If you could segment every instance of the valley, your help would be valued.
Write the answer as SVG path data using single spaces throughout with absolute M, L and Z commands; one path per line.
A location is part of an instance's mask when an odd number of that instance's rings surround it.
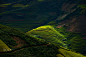
M 86 1 L 84 0 L 23 0 L 17 0 L 19 1 L 11 0 L 13 1 L 9 0 L 7 1 L 5 0 L 1 0 L 0 3 L 1 3 L 0 6 L 0 57 L 86 57 L 86 23 Z

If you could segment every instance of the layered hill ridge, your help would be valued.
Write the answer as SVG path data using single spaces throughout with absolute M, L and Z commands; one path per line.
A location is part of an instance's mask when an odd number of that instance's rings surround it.
M 35 37 L 42 38 L 40 39 L 45 39 L 45 41 L 47 41 L 51 43 L 52 43 L 63 46 L 66 48 L 67 48 L 66 45 L 66 40 L 68 40 L 64 37 L 65 36 L 59 33 L 59 32 L 54 29 L 55 28 L 49 25 L 44 25 L 46 26 L 41 26 L 37 28 L 33 29 L 30 31 L 26 32 L 26 34 L 29 34 Z
M 0 24 L 5 24 L 0 26 L 0 36 L 1 42 L 5 43 L 12 51 L 10 52 L 3 52 L 3 54 L 0 53 L 0 57 L 8 57 L 6 56 L 13 57 L 86 57 L 82 55 L 79 53 L 73 52 L 67 49 L 63 48 L 64 47 L 66 47 L 65 43 L 66 39 L 66 37 L 69 42 L 67 43 L 70 47 L 71 40 L 72 42 L 71 46 L 75 46 L 72 48 L 78 51 L 85 51 L 82 53 L 85 53 L 84 55 L 86 55 L 86 45 L 86 41 L 83 40 L 86 39 L 86 25 L 85 27 L 86 21 L 85 23 L 86 15 L 86 9 L 85 0 L 31 0 L 33 1 L 28 0 L 29 2 L 26 1 L 26 0 L 23 2 L 16 2 L 12 4 L 4 4 L 1 6 L 5 6 L 7 7 L 2 7 L 1 11 L 3 11 L 0 16 Z M 45 26 L 37 27 L 45 24 L 48 23 L 48 25 L 52 25 L 54 27 L 49 26 Z M 26 7 L 24 8 L 20 6 L 25 5 Z M 65 45 L 62 47 L 58 46 L 59 45 Z M 26 34 L 22 33 L 25 32 L 28 31 Z M 83 38 L 82 40 L 81 36 L 82 34 Z M 53 44 L 55 43 L 59 44 L 57 45 Z M 35 29 L 32 28 L 35 28 L 38 27 L 39 28 Z M 7 10 L 12 10 L 11 12 Z M 54 22 L 52 21 L 53 19 L 54 21 Z M 8 25 L 6 26 L 3 26 L 5 25 Z M 16 6 L 19 5 L 18 7 Z M 7 27 L 8 26 L 10 26 L 10 27 Z M 13 27 L 13 28 L 10 28 L 11 27 Z M 77 34 L 74 33 L 76 32 Z M 18 30 L 16 30 L 17 28 Z M 19 29 L 20 31 L 18 31 Z M 29 30 L 31 30 L 30 32 Z M 21 30 L 22 32 L 20 32 Z M 78 34 L 78 38 L 77 36 Z M 47 43 L 46 41 L 47 39 Z M 15 7 L 12 7 L 13 6 Z M 51 43 L 48 43 L 49 42 Z M 1 50 L 2 52 L 2 49 Z
M 54 25 L 55 28 L 60 28 L 64 26 L 66 26 L 66 31 L 69 32 L 81 33 L 81 34 L 84 40 L 85 38 L 86 40 L 86 24 L 85 26 L 86 22 L 86 6 L 85 2 L 81 3 L 83 2 L 75 3 L 70 2 L 67 2 L 63 3 L 61 7 L 61 11 L 65 12 L 63 13 L 59 16 L 59 17 L 52 21 L 47 24 L 50 25 Z
M 25 46 L 29 45 L 27 46 L 35 45 L 39 45 L 43 43 L 46 44 L 46 42 L 44 42 L 44 41 L 40 39 L 41 40 L 38 39 L 37 41 L 37 38 L 34 38 L 23 33 L 15 29 L 5 26 L 0 24 L 0 39 L 8 46 L 12 49 L 20 48 L 21 47 Z M 35 43 L 34 44 L 34 42 L 35 42 Z
M 35 57 L 33 56 L 38 57 L 38 56 L 43 57 L 58 57 L 62 56 L 65 57 L 63 56 L 68 57 L 66 55 L 70 56 L 71 57 L 73 56 L 78 57 L 79 56 L 84 57 L 86 57 L 82 55 L 77 53 L 72 53 L 73 52 L 69 50 L 69 53 L 67 49 L 63 48 L 58 46 L 54 44 L 48 43 L 42 39 L 35 37 L 31 35 L 32 36 L 28 35 L 27 35 L 15 29 L 2 25 L 0 25 L 0 39 L 3 40 L 4 43 L 11 48 L 12 48 L 12 51 L 8 52 L 4 52 L 3 50 L 2 54 L 0 51 L 0 56 L 3 57 L 7 56 L 12 57 L 22 57 L 26 56 L 29 57 L 27 56 L 31 57 Z M 50 27 L 52 26 L 45 26 L 49 28 Z M 25 43 L 29 45 L 27 45 L 25 47 Z M 74 54 L 75 55 L 71 55 L 71 53 Z M 65 54 L 66 51 L 68 54 Z M 2 42 L 1 40 L 0 43 Z M 54 29 L 53 27 L 52 29 Z M 21 44 L 22 42 L 22 46 Z M 61 48 L 60 50 L 59 48 L 60 48 Z M 58 48 L 59 50 L 58 52 Z M 21 46 L 18 46 L 19 45 Z M 63 51 L 65 52 L 62 52 Z
M 33 0 L 31 1 L 23 1 L 15 3 L 12 4 L 6 7 L 5 6 L 5 10 L 3 6 L 2 9 L 0 10 L 2 10 L 0 14 L 1 14 L 0 17 L 1 15 L 0 20 L 0 24 L 1 24 L 15 28 L 23 32 L 26 32 L 41 25 L 43 25 L 47 23 L 52 20 L 53 20 L 59 16 L 59 14 L 63 13 L 65 12 L 61 11 L 61 9 L 60 5 L 61 7 L 63 3 L 67 1 L 65 0 L 66 1 L 60 0 L 62 1 L 56 0 L 52 1 L 54 0 L 44 0 L 40 2 L 39 0 Z M 26 5 L 26 7 L 16 7 L 19 6 L 23 6 L 21 5 Z M 15 7 L 11 7 L 14 5 L 15 5 Z
M 85 32 L 85 26 L 82 24 L 85 24 L 86 23 L 85 20 L 86 16 L 85 18 L 85 14 L 82 13 L 85 13 L 86 11 L 86 7 L 81 5 L 85 5 L 85 1 L 83 0 L 81 0 L 77 1 L 79 0 L 73 1 L 75 0 L 71 1 L 73 0 L 68 1 L 70 0 L 67 1 L 67 0 L 62 1 L 64 0 L 56 0 L 58 1 L 54 0 L 48 0 L 50 1 L 46 0 L 33 0 L 31 1 L 30 0 L 26 1 L 16 2 L 12 4 L 2 4 L 4 5 L 9 5 L 11 6 L 6 7 L 5 9 L 6 9 L 5 11 L 4 9 L 4 8 L 3 6 L 1 10 L 4 12 L 1 13 L 5 12 L 5 15 L 1 14 L 0 21 L 1 24 L 15 28 L 23 32 L 26 32 L 41 25 L 44 25 L 53 20 L 58 20 L 55 22 L 59 22 L 59 26 L 57 27 L 62 26 L 64 25 L 62 24 L 66 24 L 67 28 L 68 28 L 67 31 L 79 32 L 83 32 L 81 33 Z M 16 7 L 17 5 L 23 6 L 21 5 L 25 5 L 28 6 L 24 8 L 22 7 Z M 14 4 L 16 6 L 14 7 L 12 7 Z M 10 10 L 10 11 L 6 13 L 6 11 L 7 11 L 9 10 Z M 77 28 L 79 30 L 77 30 L 73 28 Z M 63 20 L 65 19 L 65 21 L 62 21 Z M 10 9 L 8 9 L 9 7 L 10 7 Z M 11 10 L 13 9 L 14 9 L 16 10 Z M 77 19 L 76 20 L 76 21 L 73 20 Z M 16 9 L 18 8 L 19 10 Z M 81 12 L 82 14 L 80 14 Z M 62 22 L 60 22 L 61 20 Z M 83 26 L 83 28 L 81 27 Z M 39 2 L 40 1 L 42 2 Z M 79 6 L 80 5 L 82 6 Z M 68 17 L 69 16 L 71 17 Z M 29 24 L 31 25 L 28 25 Z M 68 25 L 69 24 L 71 25 Z M 76 25 L 73 25 L 74 24 Z
M 66 31 L 78 33 L 81 33 L 84 40 L 85 38 L 86 40 L 86 24 L 85 26 L 86 22 L 86 4 L 80 4 L 82 5 L 78 5 L 76 10 L 64 18 L 62 19 L 64 20 L 59 20 L 61 21 L 57 24 L 59 25 L 55 27 L 58 28 L 59 28 L 65 25 L 67 27 Z

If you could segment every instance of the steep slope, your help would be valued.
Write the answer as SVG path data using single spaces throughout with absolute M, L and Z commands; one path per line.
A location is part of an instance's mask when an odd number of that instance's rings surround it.
M 62 57 L 60 56 L 65 57 L 86 57 L 86 56 L 81 55 L 83 54 L 73 52 L 69 50 L 65 49 L 53 44 L 48 44 L 50 45 L 37 46 L 30 47 L 26 48 L 24 48 L 15 52 L 8 52 L 1 54 L 0 55 L 2 57 L 8 56 L 11 57 Z
M 74 49 L 79 52 L 85 54 L 86 52 L 85 48 L 86 50 L 86 45 L 85 47 L 86 43 L 86 24 L 85 26 L 86 22 L 86 3 L 85 2 L 81 3 L 83 2 L 79 2 L 77 5 L 75 2 L 76 6 L 74 7 L 72 7 L 73 5 L 73 3 L 64 3 L 62 7 L 62 11 L 64 11 L 68 13 L 69 14 L 64 14 L 58 17 L 57 19 L 52 21 L 47 24 L 50 25 L 54 26 L 57 31 L 64 35 L 67 39 L 67 41 L 69 41 L 68 43 L 70 47 L 69 49 Z M 75 8 L 75 10 L 73 11 L 71 11 L 71 7 L 74 9 Z M 71 43 L 70 39 L 71 40 L 73 41 Z
M 59 49 L 60 52 L 66 57 L 86 57 L 86 56 L 84 56 L 79 53 L 77 53 L 70 51 L 63 49 Z
M 11 50 L 0 38 L 0 52 L 7 51 L 11 51 Z
M 86 22 L 86 1 L 84 0 L 78 0 L 74 1 L 70 0 L 71 1 L 68 1 L 62 4 L 61 9 L 61 11 L 63 11 L 63 13 L 61 13 L 59 17 L 52 21 L 48 23 L 48 25 L 52 25 L 57 28 L 57 29 L 62 27 L 65 26 L 66 26 L 66 31 L 70 32 L 79 33 L 82 35 L 83 39 L 86 39 L 86 24 L 85 26 Z
M 8 46 L 13 50 L 19 48 L 23 47 L 24 46 L 38 45 L 46 44 L 48 43 L 44 42 L 44 40 L 39 39 L 31 37 L 30 35 L 27 35 L 15 29 L 5 26 L 0 24 L 0 39 Z M 39 41 L 38 42 L 38 40 L 39 40 Z
M 66 0 L 62 1 L 56 0 L 52 1 L 54 0 L 46 0 L 42 1 L 36 0 L 32 0 L 30 1 L 24 1 L 13 3 L 10 5 L 5 5 L 8 7 L 1 7 L 1 8 L 0 12 L 1 10 L 0 17 L 0 24 L 1 24 L 15 28 L 23 32 L 26 32 L 41 25 L 43 25 L 47 23 L 52 20 L 53 20 L 58 17 L 60 13 L 63 13 L 60 8 L 62 7 L 60 7 L 65 1 L 66 3 Z M 22 5 L 26 7 L 21 7 Z M 1 5 L 3 6 L 6 4 Z
M 76 6 L 78 7 L 80 8 L 78 8 L 73 12 L 67 16 L 62 20 L 59 22 L 57 27 L 55 28 L 59 28 L 63 26 L 64 26 L 64 23 L 67 28 L 66 31 L 72 32 L 81 33 L 84 39 L 85 39 L 86 35 L 85 37 L 86 33 L 86 24 L 85 26 L 86 22 L 86 11 L 85 13 L 86 9 L 86 5 L 84 4 Z
M 11 51 L 4 52 L 0 52 L 0 57 L 8 57 L 6 56 L 13 57 L 58 57 L 62 56 L 65 57 L 63 56 L 68 57 L 64 55 L 66 54 L 64 52 L 68 52 L 68 50 L 62 47 L 56 46 L 58 45 L 52 44 L 47 42 L 42 39 L 32 36 L 34 37 L 32 37 L 29 35 L 27 35 L 15 29 L 2 25 L 0 25 L 0 36 L 1 34 L 0 38 L 1 40 L 2 39 L 4 44 L 5 42 L 7 46 L 8 44 L 9 48 L 11 45 L 11 48 L 13 44 L 16 43 L 19 45 L 21 45 L 21 42 L 23 44 L 27 43 L 25 44 L 29 44 L 28 45 L 21 47 L 19 46 L 15 47 L 17 48 Z M 76 55 L 78 57 L 79 56 L 86 57 L 86 56 L 84 56 L 80 54 L 74 53 L 73 51 L 72 55 L 73 53 L 74 55 L 75 56 Z M 69 54 L 67 54 L 68 56 L 72 57 L 73 55 L 71 56 L 71 55 L 71 50 Z M 2 42 L 0 39 L 0 46 L 1 45 L 1 41 Z M 9 44 L 9 40 L 11 43 L 12 44 Z M 4 38 L 3 36 L 4 34 Z M 15 44 L 14 46 L 16 46 Z M 11 37 L 13 38 L 10 38 Z
M 53 25 L 58 32 L 60 32 L 59 35 L 60 37 L 63 33 L 64 37 L 62 38 L 66 38 L 66 36 L 68 41 L 68 39 L 70 40 L 72 39 L 72 42 L 75 44 L 72 44 L 73 46 L 81 48 L 82 42 L 85 43 L 82 40 L 81 36 L 79 40 L 79 37 L 75 38 L 72 37 L 74 37 L 78 35 L 82 36 L 81 35 L 82 33 L 83 38 L 86 39 L 86 29 L 85 31 L 86 26 L 83 24 L 86 24 L 85 19 L 86 19 L 85 15 L 86 17 L 86 10 L 84 6 L 82 5 L 85 3 L 86 3 L 84 0 L 73 0 L 69 1 L 70 0 L 66 1 L 69 3 L 65 3 L 61 1 L 64 1 L 62 0 L 58 0 L 59 2 L 57 3 L 58 2 L 54 0 L 55 3 L 59 5 L 60 7 L 57 7 L 62 11 L 60 14 L 60 15 L 62 15 L 57 18 L 58 13 L 59 15 L 58 11 L 53 12 L 53 10 L 49 11 L 51 12 L 47 14 L 46 13 L 40 17 L 40 15 L 39 13 L 37 18 L 38 18 L 37 22 L 36 23 L 32 21 L 33 22 L 31 23 L 30 23 L 31 21 L 32 20 L 28 19 L 30 22 L 24 22 L 24 19 L 23 21 L 24 18 L 25 20 L 26 16 L 28 16 L 25 12 L 25 15 L 22 9 L 23 15 L 20 10 L 20 12 L 15 10 L 13 10 L 17 12 L 9 11 L 7 12 L 5 16 L 3 15 L 0 16 L 0 21 L 1 21 L 0 23 L 13 27 L 15 27 L 15 28 L 20 30 L 23 31 L 24 30 L 24 32 L 33 28 L 34 28 L 33 26 L 35 24 L 40 24 L 42 22 L 46 23 L 48 23 L 42 20 L 40 20 L 40 23 L 38 20 L 42 18 L 47 20 L 48 17 L 46 16 L 51 16 L 53 17 L 49 17 L 50 20 L 50 18 L 53 19 L 57 19 L 50 25 Z M 8 57 L 6 56 L 13 57 L 29 57 L 27 56 L 32 57 L 56 57 L 57 54 L 57 57 L 86 57 L 80 54 L 73 52 L 72 52 L 68 50 L 63 48 L 62 50 L 61 48 L 63 47 L 60 47 L 56 45 L 50 44 L 52 43 L 48 44 L 44 41 L 43 42 L 39 41 L 42 40 L 39 38 L 43 38 L 42 39 L 44 38 L 40 36 L 40 34 L 44 34 L 43 37 L 45 34 L 47 35 L 46 38 L 50 35 L 48 34 L 50 33 L 38 33 L 38 35 L 34 35 L 28 36 L 25 34 L 20 32 L 20 31 L 13 29 L 8 28 L 5 26 L 0 25 L 0 39 L 3 40 L 4 43 L 11 48 L 13 48 L 14 50 L 10 52 L 3 52 L 3 54 L 0 53 L 0 57 Z M 35 22 L 36 15 L 33 15 L 39 12 L 38 11 L 42 13 L 42 15 L 44 11 L 45 11 L 45 13 L 47 8 L 42 10 L 43 12 L 42 12 L 38 10 L 35 10 L 38 12 L 34 13 L 33 11 L 28 14 L 31 14 L 32 13 L 29 18 L 33 19 Z M 53 0 L 47 0 L 47 2 L 52 2 Z M 32 5 L 33 9 L 37 9 L 33 7 L 37 7 Z M 81 49 L 86 50 L 85 47 L 85 46 Z M 51 6 L 53 4 L 55 7 L 54 3 L 50 3 Z M 79 6 L 77 6 L 77 2 L 79 2 Z M 22 27 L 22 26 L 29 27 L 27 28 Z M 56 10 L 58 9 L 55 8 L 51 8 Z M 31 4 L 33 3 L 35 6 L 36 4 L 32 2 Z M 41 3 L 37 5 L 41 5 L 43 6 Z M 51 35 L 53 35 L 57 32 L 53 31 L 54 32 L 56 32 Z M 4 21 L 4 19 L 6 19 L 7 17 L 7 20 Z M 37 40 L 33 41 L 35 40 L 32 39 L 39 39 Z M 14 12 L 10 14 L 9 14 L 10 12 Z M 19 22 L 20 20 L 22 21 L 23 22 Z M 77 32 L 77 34 L 73 33 L 76 32 Z M 85 50 L 85 54 L 86 56 L 86 51 Z M 81 3 L 82 1 L 83 1 L 85 2 Z M 46 3 L 45 1 L 45 5 L 47 5 Z M 17 4 L 13 4 L 11 5 L 15 5 Z M 62 2 L 63 3 L 61 4 L 60 2 Z M 32 8 L 28 8 L 31 9 L 32 11 Z M 21 19 L 22 17 L 23 19 L 22 20 Z M 15 23 L 13 24 L 12 24 L 13 22 Z M 60 41 L 59 41 L 60 43 L 62 42 Z M 22 8 L 18 9 L 19 10 Z M 52 15 L 57 15 L 55 16 Z M 11 19 L 8 18 L 10 17 Z M 15 20 L 18 19 L 19 19 L 19 20 Z M 20 26 L 21 24 L 21 27 L 19 27 Z M 23 30 L 21 29 L 22 28 L 23 28 Z M 37 33 L 36 30 L 35 32 Z M 65 32 L 68 31 L 70 32 Z M 25 47 L 28 46 L 30 47 Z M 61 5 L 62 7 L 61 9 Z M 78 8 L 76 7 L 80 7 Z M 16 22 L 14 21 L 16 21 L 18 22 Z M 27 25 L 25 24 L 27 23 Z M 30 25 L 32 24 L 33 24 L 33 25 Z M 66 27 L 66 31 L 65 29 Z M 55 35 L 54 37 L 56 37 Z M 15 47 L 16 49 L 14 49 Z M 40 7 L 41 9 L 41 6 Z M 46 18 L 43 18 L 44 17 Z M 8 21 L 10 22 L 7 22 Z M 16 26 L 13 26 L 14 25 Z M 26 29 L 28 30 L 25 30 Z
M 30 34 L 31 35 L 39 38 L 44 39 L 49 42 L 52 43 L 57 44 L 63 46 L 67 47 L 66 46 L 66 41 L 62 41 L 65 40 L 66 40 L 66 38 L 52 27 L 53 26 L 47 25 L 43 26 L 41 26 L 30 31 L 26 32 L 26 34 Z

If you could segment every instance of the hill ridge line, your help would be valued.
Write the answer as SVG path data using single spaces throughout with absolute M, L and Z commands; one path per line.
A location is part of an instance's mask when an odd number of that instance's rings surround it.
M 31 46 L 23 46 L 25 47 L 15 49 L 15 50 L 4 52 L 0 52 L 0 54 L 10 53 L 14 53 L 19 50 L 23 50 L 24 48 L 28 48 Z M 45 45 L 39 45 L 35 46 L 35 45 L 30 47 L 37 47 L 38 47 L 50 45 L 50 43 L 49 43 Z

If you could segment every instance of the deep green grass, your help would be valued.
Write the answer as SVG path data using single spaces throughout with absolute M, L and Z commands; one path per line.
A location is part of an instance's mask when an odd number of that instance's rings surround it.
M 80 7 L 82 9 L 80 13 L 82 14 L 86 14 L 86 4 L 81 4 L 83 5 L 78 5 L 78 7 Z
M 23 33 L 15 29 L 2 25 L 0 25 L 0 36 L 1 34 L 0 39 L 1 39 L 8 45 L 10 45 L 9 42 L 5 41 L 8 39 L 10 42 L 11 40 L 12 45 L 11 43 L 12 46 L 13 42 L 11 38 L 9 38 L 11 34 L 11 36 L 16 36 L 21 38 L 21 39 L 26 41 L 29 45 L 28 46 L 30 47 L 26 48 L 22 47 L 19 48 L 24 48 L 24 49 L 16 51 L 15 53 L 10 53 L 8 52 L 9 53 L 0 54 L 1 57 L 9 56 L 10 57 L 26 57 L 24 56 L 28 57 L 26 56 L 33 57 L 40 57 L 38 56 L 43 57 L 55 57 L 60 56 L 58 57 L 63 56 L 65 56 L 65 53 L 62 52 L 69 52 L 66 50 L 64 50 L 65 49 L 54 44 L 51 44 L 51 42 L 48 46 L 47 44 L 49 44 L 42 39 L 29 35 Z M 52 37 L 53 32 L 52 32 L 51 31 L 54 31 L 55 32 L 53 33 L 59 34 L 58 37 L 59 35 L 62 36 L 63 37 L 60 33 L 56 32 L 56 30 L 54 30 L 54 28 L 50 26 L 42 26 L 40 30 L 39 28 L 39 31 L 45 30 L 44 31 L 48 32 L 48 34 L 44 36 L 48 36 L 46 37 L 45 40 L 46 38 L 49 40 L 50 38 L 49 39 L 47 38 L 49 36 L 49 33 L 51 33 L 51 35 Z M 81 55 L 79 56 L 83 56 L 82 57 L 84 56 L 79 54 L 80 55 L 78 55 L 77 53 L 72 53 L 77 56 L 77 54 L 78 56 Z M 71 52 L 67 54 L 70 56 L 71 57 Z M 63 50 L 60 50 L 60 51 L 57 49 L 62 48 Z M 48 30 L 45 29 L 43 28 L 48 28 Z M 2 35 L 6 36 L 4 37 L 4 39 Z M 49 30 L 50 30 L 52 30 L 50 31 Z M 45 46 L 42 46 L 43 45 Z M 58 55 L 59 54 L 61 55 Z
M 15 28 L 21 28 L 17 30 L 19 30 L 23 32 L 27 32 L 23 29 L 27 27 L 29 29 L 26 29 L 27 31 L 33 29 L 35 27 L 37 27 L 45 24 L 52 20 L 53 20 L 59 16 L 60 11 L 61 12 L 58 8 L 61 6 L 57 5 L 60 3 L 53 1 L 49 2 L 43 1 L 40 2 L 36 1 L 33 1 L 25 3 L 30 6 L 24 7 L 26 8 L 22 7 L 20 8 L 12 7 L 12 6 L 11 4 L 10 8 L 6 8 L 5 12 L 3 8 L 3 10 L 2 13 L 0 13 L 2 17 L 1 20 L 3 17 L 7 17 L 7 18 L 4 18 L 4 19 L 0 21 L 0 25 L 1 24 Z M 12 20 L 21 20 L 19 21 L 9 21 L 9 18 Z M 20 16 L 16 14 L 21 14 L 24 16 Z M 19 2 L 21 4 L 25 4 L 23 2 Z M 10 17 L 7 16 L 12 16 Z M 8 25 L 7 23 L 8 21 Z M 52 7 L 54 8 L 51 8 Z M 8 11 L 9 10 L 11 11 Z M 12 25 L 9 25 L 10 24 Z M 24 30 L 21 30 L 22 29 Z
M 86 56 L 84 56 L 81 54 L 73 52 L 69 50 L 65 49 L 53 44 L 49 44 L 51 45 L 41 46 L 39 46 L 35 47 L 37 46 L 21 49 L 23 50 L 19 50 L 14 53 L 10 53 L 0 54 L 0 56 L 5 57 L 5 56 L 14 57 L 26 57 L 24 56 L 28 57 L 26 56 L 33 57 L 61 57 L 61 56 L 65 57 L 63 56 L 68 57 L 77 57 L 81 56 L 82 57 L 86 57 Z M 61 55 L 58 55 L 59 54 Z
M 46 44 L 47 43 L 43 40 L 41 41 L 40 39 L 40 41 L 36 38 L 33 37 L 29 35 L 24 34 L 24 33 L 17 30 L 9 27 L 7 26 L 1 25 L 0 23 L 0 39 L 11 48 L 14 48 L 10 46 L 16 46 L 17 45 L 16 41 L 15 41 L 10 37 L 14 36 L 18 37 L 23 40 L 26 41 L 27 44 L 29 44 L 29 46 L 34 45 Z M 34 44 L 34 42 L 35 42 L 35 43 Z

